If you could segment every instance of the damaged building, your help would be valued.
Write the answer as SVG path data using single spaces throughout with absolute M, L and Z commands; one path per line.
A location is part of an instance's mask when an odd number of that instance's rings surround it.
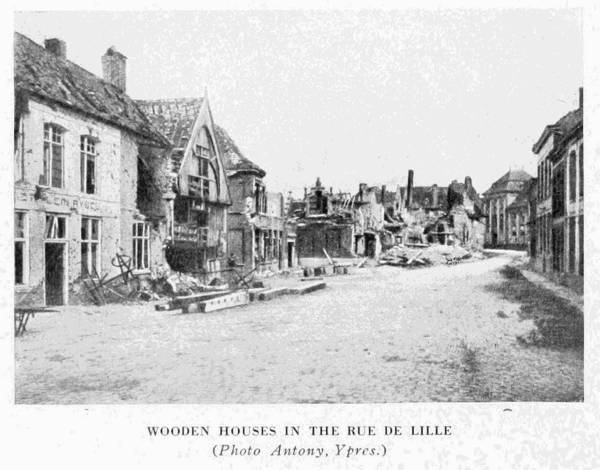
M 140 170 L 147 162 L 159 157 L 170 145 L 126 92 L 126 57 L 113 48 L 108 49 L 101 59 L 104 80 L 68 60 L 66 43 L 58 39 L 47 39 L 44 47 L 18 33 L 14 33 L 15 109 L 14 117 L 15 169 L 14 203 L 15 207 L 15 302 L 37 305 L 59 305 L 77 302 L 81 277 L 109 275 L 120 271 L 112 262 L 117 253 L 126 256 L 135 272 L 146 273 L 164 261 L 161 241 L 168 227 L 159 207 L 156 211 L 138 204 Z M 151 181 L 161 189 L 161 180 L 153 175 Z
M 482 250 L 484 246 L 486 226 L 486 219 L 483 209 L 483 203 L 473 185 L 471 177 L 467 176 L 463 184 L 455 180 L 448 186 L 447 195 L 447 219 L 455 242 L 467 249 L 472 250 Z
M 295 239 L 290 230 L 286 229 L 286 223 L 284 198 L 281 193 L 268 192 L 263 178 L 267 175 L 265 171 L 246 157 L 223 127 L 215 126 L 217 141 L 224 161 L 232 203 L 228 212 L 228 256 L 231 264 L 241 265 L 246 273 L 253 270 L 262 271 L 275 271 L 296 266 L 295 255 Z
M 170 142 L 171 148 L 165 158 L 169 165 L 169 174 L 172 184 L 172 191 L 168 203 L 168 217 L 169 233 L 166 239 L 167 249 L 166 257 L 170 267 L 175 270 L 197 274 L 206 282 L 219 276 L 225 267 L 227 244 L 227 208 L 231 203 L 225 170 L 217 141 L 215 128 L 208 98 L 141 100 L 136 101 L 152 123 Z
M 297 218 L 298 258 L 318 258 L 325 257 L 324 250 L 332 257 L 352 257 L 355 253 L 355 231 L 351 198 L 349 194 L 334 194 L 331 187 L 328 191 L 322 184 L 320 178 L 316 179 L 315 185 L 305 192 L 304 200 L 291 204 L 292 215 Z

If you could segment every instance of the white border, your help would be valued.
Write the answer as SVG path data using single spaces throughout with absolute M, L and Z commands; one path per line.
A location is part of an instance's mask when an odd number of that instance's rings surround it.
M 2 316 L 0 373 L 3 378 L 2 399 L 3 461 L 20 468 L 223 468 L 293 468 L 324 467 L 358 468 L 529 469 L 575 469 L 600 468 L 599 361 L 598 343 L 600 322 L 596 285 L 599 279 L 598 244 L 600 205 L 597 197 L 600 173 L 598 140 L 600 91 L 600 7 L 584 1 L 528 0 L 487 3 L 486 8 L 547 8 L 584 7 L 585 102 L 586 194 L 585 403 L 540 403 L 335 405 L 306 405 L 38 406 L 14 405 L 14 351 L 12 333 L 12 273 L 4 267 L 0 272 L 0 284 L 7 287 L 1 301 Z M 391 445 L 387 458 L 315 461 L 306 459 L 214 459 L 209 452 L 214 439 L 148 439 L 145 433 L 145 424 L 239 425 L 338 425 L 357 424 L 368 425 L 451 424 L 455 435 L 451 438 L 407 439 L 378 438 L 373 441 Z M 3 90 L 4 157 L 0 161 L 0 173 L 7 184 L 0 185 L 4 215 L 12 214 L 12 109 L 12 14 L 14 10 L 73 9 L 131 10 L 146 9 L 197 9 L 298 8 L 298 2 L 253 1 L 245 2 L 230 0 L 202 2 L 171 0 L 168 4 L 132 2 L 126 4 L 114 0 L 78 2 L 59 0 L 49 4 L 39 1 L 13 2 L 1 17 Z M 302 8 L 397 8 L 396 1 L 329 1 L 324 2 L 304 1 Z M 481 7 L 481 1 L 411 1 L 404 2 L 402 8 Z M 11 260 L 12 215 L 5 218 L 0 254 L 4 260 Z M 276 444 L 279 440 L 270 438 L 249 438 L 241 441 L 246 444 Z M 321 440 L 314 438 L 297 438 L 290 443 L 318 445 Z M 358 444 L 372 442 L 364 438 L 354 441 Z

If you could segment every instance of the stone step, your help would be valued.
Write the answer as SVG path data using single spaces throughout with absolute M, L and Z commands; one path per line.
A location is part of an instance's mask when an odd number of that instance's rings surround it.
M 318 290 L 323 289 L 327 286 L 325 282 L 315 282 L 311 283 L 306 283 L 303 285 L 296 287 L 288 288 L 288 293 L 298 295 L 302 295 Z
M 284 288 L 280 288 L 268 289 L 262 292 L 258 293 L 258 300 L 270 300 L 276 297 L 287 294 L 288 292 L 288 288 L 282 287 Z
M 246 305 L 250 302 L 248 291 L 243 290 L 207 300 L 195 302 L 189 304 L 183 307 L 183 313 L 196 313 L 200 312 L 205 313 L 239 306 Z

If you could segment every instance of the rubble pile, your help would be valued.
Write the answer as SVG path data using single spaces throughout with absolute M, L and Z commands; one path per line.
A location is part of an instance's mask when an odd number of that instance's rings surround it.
M 426 266 L 445 264 L 453 264 L 472 256 L 472 253 L 461 247 L 456 245 L 452 246 L 434 244 L 426 247 L 416 248 L 399 245 L 394 246 L 382 254 L 379 258 L 379 265 L 385 265 L 413 267 Z
M 152 280 L 152 291 L 159 296 L 181 296 L 227 288 L 227 284 L 221 285 L 215 285 L 212 283 L 209 285 L 202 284 L 196 277 L 183 273 L 176 272 L 166 276 L 159 276 Z

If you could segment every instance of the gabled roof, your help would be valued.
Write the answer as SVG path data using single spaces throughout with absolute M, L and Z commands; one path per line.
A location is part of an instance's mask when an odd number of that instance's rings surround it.
M 226 130 L 215 124 L 215 134 L 222 158 L 223 158 L 223 164 L 228 173 L 247 172 L 258 174 L 261 178 L 265 176 L 266 172 L 261 168 L 243 155 L 243 154 L 234 141 L 229 135 Z
M 579 127 L 583 125 L 583 108 L 579 108 L 569 112 L 562 117 L 554 124 L 546 126 L 542 134 L 538 140 L 533 146 L 532 151 L 537 154 L 549 136 L 553 134 L 558 137 L 558 144 L 554 147 L 558 147 L 565 139 L 568 139 L 572 132 L 576 130 Z
M 71 61 L 59 57 L 20 33 L 14 33 L 14 80 L 16 94 L 34 96 L 66 107 L 131 132 L 155 145 L 166 148 L 170 144 L 159 131 L 155 129 L 145 115 L 131 98 L 121 89 L 89 72 Z
M 136 100 L 136 102 L 146 115 L 155 128 L 157 128 L 170 142 L 173 148 L 171 155 L 172 170 L 175 174 L 179 171 L 187 144 L 192 134 L 194 124 L 203 104 L 203 99 L 199 98 L 181 98 L 177 99 Z
M 489 189 L 485 191 L 484 196 L 506 192 L 517 192 L 521 191 L 523 184 L 533 178 L 532 176 L 523 170 L 515 170 L 511 169 L 505 174 L 491 185 Z

